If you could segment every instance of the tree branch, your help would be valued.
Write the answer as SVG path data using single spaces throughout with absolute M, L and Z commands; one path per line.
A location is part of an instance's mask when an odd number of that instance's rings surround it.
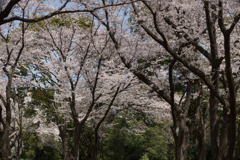
M 115 4 L 111 4 L 103 6 L 96 7 L 92 9 L 84 9 L 74 10 L 70 10 L 62 11 L 62 10 L 70 0 L 66 0 L 68 1 L 61 7 L 56 11 L 49 14 L 48 15 L 37 18 L 31 18 L 31 19 L 19 17 L 20 16 L 9 17 L 11 18 L 5 19 L 3 17 L 2 21 L 0 18 L 0 25 L 13 21 L 20 20 L 18 21 L 29 22 L 37 22 L 41 21 L 45 19 L 47 19 L 59 14 L 70 13 L 75 13 L 86 12 L 90 13 L 96 11 L 100 9 L 111 7 L 121 6 L 123 5 L 133 3 L 131 2 L 121 3 Z M 135 2 L 140 1 L 138 0 L 134 1 L 132 2 Z M 17 0 L 19 1 L 21 0 Z

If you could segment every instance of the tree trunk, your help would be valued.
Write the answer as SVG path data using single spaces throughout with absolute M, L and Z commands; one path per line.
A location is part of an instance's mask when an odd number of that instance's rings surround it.
M 67 145 L 65 136 L 62 140 L 62 144 L 63 156 L 63 160 L 67 160 Z
M 92 154 L 92 159 L 94 160 L 98 160 L 99 158 L 99 138 L 98 133 L 95 133 L 95 140 Z
M 210 128 L 211 146 L 211 151 L 213 160 L 219 160 L 221 159 L 219 155 L 219 131 L 218 112 L 218 99 L 217 99 L 215 94 L 211 91 L 210 94 L 209 102 L 210 106 L 209 108 L 210 124 Z M 213 85 L 216 91 L 218 90 L 219 76 L 219 65 L 214 63 L 212 65 L 212 74 L 213 72 L 212 79 Z M 212 58 L 214 61 L 218 61 L 219 60 L 218 57 L 217 49 L 211 49 L 213 50 L 211 54 L 212 54 Z
M 77 123 L 75 122 L 74 137 L 74 160 L 79 160 L 79 156 L 80 144 L 80 127 L 79 123 Z
M 199 131 L 200 133 L 199 137 L 197 138 L 198 140 L 198 160 L 206 160 L 207 150 L 207 142 L 205 141 L 207 141 L 206 137 L 207 139 L 206 134 L 206 129 L 205 124 L 203 124 L 200 129 Z
M 210 105 L 209 113 L 210 117 L 210 129 L 211 145 L 211 149 L 212 159 L 215 160 L 220 160 L 221 158 L 219 156 L 218 138 L 218 128 L 219 130 L 218 123 L 218 116 L 217 114 L 218 110 L 218 106 L 216 97 L 212 94 L 214 93 L 210 93 L 210 97 L 209 101 Z
M 16 151 L 16 155 L 17 157 L 16 158 L 17 160 L 20 160 L 21 159 L 21 154 L 22 154 L 22 134 L 20 133 L 19 137 L 18 137 L 18 140 L 17 140 L 17 151 Z M 20 131 L 21 132 L 21 131 Z
M 6 102 L 5 106 L 6 110 L 6 121 L 4 122 L 3 129 L 3 136 L 2 143 L 3 141 L 2 148 L 2 160 L 8 160 L 10 155 L 10 136 L 9 138 L 10 133 L 11 117 L 11 99 L 10 101 L 11 93 L 12 79 L 14 71 L 14 67 L 10 75 L 8 75 L 8 81 L 6 89 Z
M 3 142 L 2 147 L 2 160 L 7 160 L 9 159 L 10 151 L 10 140 L 9 136 L 10 132 L 10 125 L 7 121 L 5 125 L 4 125 L 2 141 Z
M 23 139 L 23 128 L 22 124 L 23 126 L 22 122 L 23 124 L 22 119 L 23 115 L 20 110 L 19 108 L 19 113 L 20 111 L 19 116 L 19 134 L 17 136 L 17 141 L 16 156 L 17 156 L 16 159 L 19 160 L 21 159 L 22 149 L 23 141 L 22 143 Z
M 187 147 L 189 142 L 189 131 L 186 125 L 185 124 L 185 120 L 181 120 L 181 125 L 180 123 L 178 134 L 175 135 L 175 156 L 176 160 L 185 160 Z
M 67 141 L 67 136 L 65 123 L 62 123 L 61 126 L 59 126 L 60 135 L 59 135 L 61 139 L 62 143 L 62 156 L 63 160 L 67 160 L 68 156 L 68 152 Z
M 240 160 L 240 122 L 238 119 L 238 129 L 237 133 L 238 141 L 238 146 L 239 150 L 238 148 L 238 154 L 237 154 L 235 159 Z
M 233 159 L 235 152 L 236 134 L 236 97 L 234 81 L 232 69 L 231 59 L 231 55 L 230 50 L 231 50 L 230 43 L 230 33 L 226 32 L 225 31 L 224 38 L 224 42 L 225 60 L 225 69 L 228 86 L 229 92 L 229 98 L 228 96 L 230 113 L 229 116 L 229 124 L 230 122 L 228 129 L 228 148 L 227 159 L 229 160 Z

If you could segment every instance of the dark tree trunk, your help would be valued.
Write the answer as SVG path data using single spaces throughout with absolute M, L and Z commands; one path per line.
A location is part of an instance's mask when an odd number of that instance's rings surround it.
M 201 127 L 199 131 L 200 132 L 200 136 L 196 139 L 198 139 L 198 160 L 206 160 L 207 152 L 207 141 L 206 137 L 207 139 L 206 133 L 206 129 L 205 125 Z
M 10 140 L 9 136 L 10 132 L 10 125 L 7 121 L 4 126 L 3 132 L 2 143 L 3 141 L 2 148 L 2 160 L 7 160 L 9 159 L 10 151 Z
M 66 127 L 65 122 L 59 124 L 61 124 L 61 126 L 59 126 L 60 135 L 59 135 L 61 139 L 62 143 L 62 156 L 63 160 L 67 160 L 68 156 L 67 138 Z
M 176 139 L 175 144 L 176 142 L 175 152 L 176 156 L 175 154 L 176 160 L 185 160 L 186 156 L 186 153 L 187 147 L 189 143 L 189 131 L 187 127 L 183 121 L 182 121 L 179 128 L 179 132 Z
M 240 122 L 238 119 L 238 130 L 237 134 L 238 140 L 237 138 L 238 142 L 238 154 L 237 154 L 235 159 L 238 160 L 240 160 Z
M 99 138 L 98 134 L 96 135 L 95 133 L 95 140 L 92 154 L 92 159 L 95 160 L 99 160 L 100 156 L 99 158 Z
M 21 159 L 22 149 L 22 137 L 23 139 L 22 133 L 23 135 L 22 126 L 22 113 L 20 116 L 20 123 L 18 124 L 20 124 L 19 128 L 20 126 L 19 134 L 17 136 L 17 143 L 16 154 L 17 158 L 15 159 L 20 160 Z
M 213 93 L 210 93 L 210 97 L 209 101 L 210 105 L 209 113 L 210 117 L 210 129 L 211 145 L 211 151 L 213 160 L 217 160 L 222 159 L 219 157 L 218 138 L 218 129 L 219 131 L 218 122 L 218 106 L 217 102 L 218 103 L 216 98 Z
M 75 125 L 74 133 L 74 160 L 79 160 L 79 156 L 80 146 L 80 136 L 81 132 L 80 128 L 81 130 L 79 123 L 75 122 L 75 123 L 74 127 Z
M 213 19 L 214 14 L 211 11 L 211 6 L 210 2 L 206 1 L 204 2 L 204 6 L 206 17 L 206 21 L 208 33 L 211 49 L 211 57 L 212 75 L 211 79 L 215 91 L 218 91 L 219 75 L 219 66 L 218 49 L 218 45 L 216 36 L 216 32 L 215 23 Z M 221 158 L 219 155 L 219 136 L 218 107 L 218 100 L 216 95 L 214 91 L 210 91 L 210 95 L 209 102 L 210 106 L 209 110 L 210 120 L 210 127 L 211 147 L 211 151 L 213 160 L 221 160 Z
M 6 110 L 6 121 L 4 123 L 3 128 L 3 132 L 2 143 L 3 141 L 2 148 L 2 160 L 8 160 L 8 159 L 10 155 L 10 136 L 9 138 L 10 133 L 11 117 L 11 99 L 10 101 L 11 93 L 12 79 L 14 71 L 14 68 L 12 68 L 12 71 L 10 75 L 8 75 L 8 81 L 6 89 L 6 102 L 5 106 Z
M 227 30 L 224 34 L 224 41 L 225 59 L 225 69 L 226 75 L 229 91 L 229 96 L 228 100 L 229 100 L 230 113 L 228 119 L 229 117 L 229 121 L 228 136 L 228 148 L 227 159 L 229 160 L 233 159 L 235 150 L 236 136 L 236 97 L 235 88 L 232 70 L 231 62 L 230 43 L 230 33 L 227 32 Z

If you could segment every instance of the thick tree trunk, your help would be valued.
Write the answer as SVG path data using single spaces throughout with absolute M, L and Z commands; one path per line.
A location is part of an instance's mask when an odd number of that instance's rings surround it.
M 79 123 L 75 123 L 74 136 L 74 160 L 79 160 L 79 156 L 80 146 L 80 134 L 81 130 L 80 132 L 80 127 Z
M 10 136 L 9 138 L 10 133 L 11 117 L 11 99 L 10 101 L 11 93 L 12 79 L 14 71 L 14 67 L 10 75 L 8 75 L 8 81 L 6 89 L 6 102 L 5 106 L 6 110 L 6 121 L 4 122 L 3 131 L 3 136 L 2 143 L 3 141 L 2 148 L 2 160 L 8 160 L 10 155 Z
M 79 160 L 80 143 L 80 139 L 81 129 L 83 125 L 81 125 L 78 119 L 78 115 L 76 110 L 75 107 L 75 92 L 74 94 L 75 89 L 73 85 L 73 83 L 71 79 L 70 78 L 70 82 L 72 87 L 72 97 L 70 99 L 70 107 L 72 112 L 72 116 L 74 123 L 74 138 L 73 136 L 74 144 L 74 160 Z
M 200 134 L 198 138 L 198 160 L 206 160 L 207 150 L 207 143 L 206 130 L 205 123 L 200 129 L 200 131 L 199 129 Z
M 10 132 L 10 125 L 7 121 L 5 125 L 4 125 L 2 141 L 3 142 L 2 147 L 2 160 L 7 160 L 9 159 L 10 151 L 10 140 L 9 136 Z
M 23 126 L 22 122 L 23 124 L 22 119 L 23 115 L 22 114 L 19 108 L 20 115 L 19 113 L 19 132 L 17 136 L 17 142 L 16 146 L 17 144 L 16 148 L 17 146 L 16 151 L 16 157 L 17 155 L 16 159 L 19 160 L 21 159 L 22 149 L 23 142 L 22 144 L 23 136 L 23 128 L 22 124 Z
M 62 143 L 62 158 L 63 160 L 67 160 L 68 156 L 68 152 L 67 141 L 67 136 L 65 123 L 62 123 L 60 127 L 59 125 L 60 136 Z
M 219 73 L 219 65 L 218 50 L 218 46 L 216 34 L 216 30 L 215 23 L 213 19 L 214 15 L 212 10 L 213 9 L 210 1 L 204 1 L 204 6 L 206 17 L 206 21 L 209 39 L 210 43 L 211 51 L 211 61 L 212 71 L 211 69 L 212 75 L 211 79 L 215 91 L 218 91 Z M 219 133 L 218 114 L 218 101 L 216 97 L 216 95 L 212 90 L 210 93 L 209 103 L 210 105 L 209 111 L 210 119 L 210 132 L 211 144 L 211 148 L 212 156 L 213 160 L 220 160 L 219 153 L 219 149 L 218 145 L 219 141 Z
M 99 160 L 100 156 L 99 158 L 99 138 L 98 134 L 95 133 L 95 140 L 93 149 L 92 154 L 92 160 Z
M 236 97 L 234 81 L 231 63 L 230 43 L 230 33 L 226 32 L 225 32 L 224 36 L 224 40 L 225 58 L 225 69 L 226 75 L 229 91 L 229 105 L 230 109 L 229 120 L 228 137 L 228 148 L 227 159 L 229 160 L 233 159 L 235 151 L 236 135 Z
M 203 100 L 204 94 L 202 89 L 201 87 L 198 99 L 198 101 L 195 116 L 195 122 L 197 122 L 193 124 L 194 126 L 193 125 L 194 131 L 195 129 L 197 133 L 197 137 L 196 138 L 198 142 L 198 160 L 206 160 L 207 152 L 207 126 L 208 116 L 209 108 L 209 104 L 204 105 L 202 102 L 203 102 Z M 200 88 L 201 86 L 201 82 L 199 86 Z
M 217 100 L 213 93 L 210 93 L 210 100 L 209 98 L 210 107 L 209 111 L 210 117 L 210 129 L 211 145 L 211 151 L 213 160 L 218 160 L 220 159 L 219 155 L 218 140 L 218 128 L 219 130 L 218 123 L 218 114 L 217 116 L 218 109 Z
M 185 124 L 184 120 L 183 119 L 180 125 L 179 130 L 179 131 L 178 135 L 176 135 L 177 137 L 175 143 L 176 143 L 175 148 L 175 154 L 176 154 L 175 156 L 176 160 L 185 160 L 186 156 L 186 153 L 187 147 L 189 143 L 189 131 L 186 125 Z
M 237 135 L 238 141 L 238 145 L 239 151 L 238 149 L 238 154 L 237 154 L 235 159 L 240 160 L 240 152 L 239 154 L 240 150 L 240 122 L 238 119 L 238 128 Z

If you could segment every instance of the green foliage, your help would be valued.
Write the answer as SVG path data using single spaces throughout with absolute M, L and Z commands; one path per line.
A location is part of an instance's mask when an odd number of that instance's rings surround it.
M 141 158 L 140 160 L 149 160 L 148 154 L 144 154 Z
M 65 16 L 61 15 L 60 14 L 60 18 L 58 17 L 53 17 L 50 23 L 50 24 L 54 26 L 61 27 L 65 26 L 69 28 L 71 25 L 71 21 L 68 19 L 63 17 Z
M 146 149 L 145 151 L 149 157 L 149 159 L 154 160 L 167 160 L 168 158 L 167 153 L 168 149 L 168 145 L 166 144 L 166 140 L 164 136 L 160 133 L 162 132 L 161 129 L 157 126 L 154 127 L 148 128 L 145 134 L 144 135 L 144 148 Z
M 128 131 L 123 129 L 121 130 L 120 131 L 117 127 L 112 130 L 110 135 L 107 137 L 106 137 L 103 148 L 103 159 L 109 160 L 113 159 L 118 160 L 136 160 L 140 159 L 141 148 L 140 146 L 142 141 L 141 138 L 143 137 L 128 133 Z
M 49 105 L 49 100 L 54 98 L 54 91 L 52 90 L 43 89 L 35 88 L 30 89 L 32 90 L 28 90 L 31 92 L 31 96 L 33 100 L 32 103 L 32 104 L 37 106 L 44 105 Z M 44 79 L 45 78 L 41 79 L 44 80 Z
M 22 156 L 20 156 L 24 159 L 39 160 L 60 160 L 61 158 L 61 152 L 58 150 L 49 146 L 41 146 L 39 145 L 40 141 L 36 133 L 26 132 L 24 132 L 23 137 L 23 149 Z
M 169 149 L 169 145 L 164 135 L 164 130 L 160 126 L 156 125 L 148 126 L 140 119 L 136 120 L 132 115 L 124 114 L 121 116 L 117 116 L 113 122 L 113 128 L 109 129 L 105 138 L 102 145 L 102 159 L 105 160 L 150 160 L 166 160 L 172 158 L 172 153 L 168 154 Z M 138 126 L 143 126 L 141 127 L 147 130 L 139 133 L 133 133 L 135 132 L 130 130 L 135 127 L 140 127 Z
M 67 14 L 59 14 L 58 16 L 51 18 L 51 22 L 50 20 L 49 25 L 55 26 L 58 27 L 65 27 L 70 28 L 73 22 L 73 24 L 75 24 L 79 25 L 81 28 L 85 29 L 89 28 L 92 24 L 92 21 L 90 17 L 84 16 L 79 16 L 76 20 L 76 18 L 69 19 Z M 35 23 L 30 24 L 30 28 L 29 26 L 28 30 L 39 31 L 38 27 L 39 27 L 43 29 L 47 29 L 45 27 L 44 21 L 40 21 Z M 35 18 L 39 18 L 37 15 Z M 21 24 L 23 22 L 20 22 L 20 26 Z M 37 28 L 36 25 L 38 26 Z
M 35 150 L 36 150 L 38 142 L 38 138 L 37 138 L 36 134 L 29 132 L 24 132 L 23 135 L 23 144 L 24 148 L 23 149 L 22 158 L 27 159 L 34 159 L 34 158 L 36 154 Z
M 24 66 L 20 66 L 19 69 L 20 71 L 19 72 L 20 76 L 27 76 L 28 75 L 28 71 Z
M 63 14 L 61 14 L 57 17 L 53 17 L 50 22 L 50 26 L 51 25 L 58 27 L 62 27 L 64 26 L 70 28 L 72 24 L 72 23 L 77 24 L 82 28 L 85 29 L 89 28 L 92 24 L 91 19 L 88 17 L 81 16 L 81 18 L 79 15 L 78 19 L 72 18 L 73 19 L 67 18 L 67 15 Z M 41 24 L 40 25 L 41 27 Z
M 58 150 L 48 146 L 44 147 L 40 147 L 36 148 L 36 152 L 35 150 L 36 153 L 35 160 L 60 160 L 61 158 L 61 152 Z
M 26 118 L 30 118 L 36 115 L 37 113 L 35 109 L 33 108 L 27 108 L 24 113 L 24 117 Z
M 74 19 L 73 22 L 78 24 L 81 28 L 86 29 L 90 27 L 91 27 L 92 24 L 92 20 L 88 17 L 79 17 L 78 19 Z
M 198 159 L 198 158 L 197 151 L 198 153 L 197 146 L 195 145 L 189 145 L 187 149 L 187 160 L 193 160 Z

